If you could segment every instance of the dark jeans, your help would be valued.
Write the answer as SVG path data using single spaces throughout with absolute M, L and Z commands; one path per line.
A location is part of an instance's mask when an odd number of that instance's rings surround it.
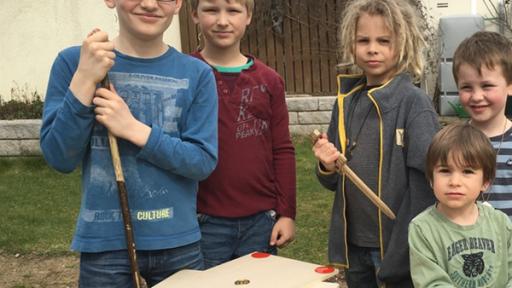
M 130 263 L 127 250 L 120 250 L 118 251 L 112 251 L 96 253 L 81 253 L 80 260 L 79 288 L 119 288 L 134 287 L 132 279 Z M 146 281 L 149 287 L 153 286 L 162 281 L 166 278 L 182 269 L 190 269 L 201 270 L 203 267 L 203 260 L 200 248 L 199 241 L 195 243 L 171 249 L 147 251 L 141 250 L 137 250 L 137 261 L 141 275 Z
M 215 217 L 203 214 L 198 214 L 198 219 L 200 226 L 202 236 L 201 243 L 201 248 L 204 258 L 205 268 L 207 269 L 220 264 L 256 251 L 276 254 L 278 250 L 274 247 L 269 245 L 271 233 L 275 222 L 275 211 L 266 211 L 251 216 L 240 218 L 229 218 Z
M 349 244 L 348 249 L 349 268 L 345 270 L 345 276 L 347 284 L 349 288 L 371 288 L 380 287 L 383 283 L 380 282 L 377 277 L 377 273 L 381 263 L 380 254 L 380 248 L 375 248 L 361 247 Z

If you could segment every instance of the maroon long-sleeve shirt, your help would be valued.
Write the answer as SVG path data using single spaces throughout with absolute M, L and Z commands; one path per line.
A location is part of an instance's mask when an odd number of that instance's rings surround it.
M 243 217 L 274 208 L 278 215 L 294 218 L 296 212 L 295 153 L 288 127 L 289 122 L 282 78 L 275 71 L 253 57 L 254 64 L 234 77 L 215 71 L 219 101 L 218 122 L 218 165 L 210 176 L 199 184 L 197 212 L 220 217 Z M 193 56 L 204 60 L 199 53 L 194 53 Z

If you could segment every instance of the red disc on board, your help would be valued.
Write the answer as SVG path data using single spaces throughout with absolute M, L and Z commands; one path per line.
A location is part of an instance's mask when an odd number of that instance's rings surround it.
M 334 272 L 334 268 L 333 267 L 325 266 L 320 266 L 315 269 L 315 272 L 322 274 L 326 274 Z
M 250 255 L 254 258 L 265 258 L 270 256 L 270 254 L 269 253 L 259 252 L 255 252 Z

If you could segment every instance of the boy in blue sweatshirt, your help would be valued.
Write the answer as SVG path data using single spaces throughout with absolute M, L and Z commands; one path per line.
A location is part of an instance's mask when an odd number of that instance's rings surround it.
M 199 246 L 200 234 L 196 214 L 196 193 L 199 180 L 206 178 L 213 170 L 217 161 L 217 102 L 215 82 L 211 69 L 201 61 L 182 54 L 163 42 L 163 34 L 182 5 L 182 0 L 105 0 L 107 7 L 118 10 L 119 34 L 113 39 L 97 28 L 89 34 L 81 46 L 67 48 L 59 53 L 52 67 L 46 96 L 41 133 L 41 147 L 45 158 L 52 167 L 62 172 L 70 172 L 82 163 L 82 199 L 75 234 L 70 248 L 81 253 L 79 287 L 131 287 L 132 282 L 118 195 L 109 149 L 107 130 L 117 137 L 125 176 L 140 270 L 148 285 L 152 286 L 180 269 L 199 269 L 204 266 Z M 98 88 L 98 83 L 108 74 L 112 84 L 111 89 Z

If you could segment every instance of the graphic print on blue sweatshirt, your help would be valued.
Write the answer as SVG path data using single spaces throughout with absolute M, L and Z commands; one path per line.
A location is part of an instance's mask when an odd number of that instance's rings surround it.
M 187 79 L 179 79 L 143 74 L 109 72 L 109 76 L 117 92 L 128 105 L 133 116 L 142 122 L 150 126 L 157 125 L 163 129 L 165 133 L 178 136 L 178 121 L 183 109 L 177 105 L 177 98 L 180 89 L 188 89 L 189 83 Z M 110 160 L 110 153 L 106 128 L 96 122 L 90 144 L 92 160 L 90 166 L 90 178 L 91 192 L 102 194 L 93 199 L 100 199 L 111 198 L 102 203 L 115 203 L 118 196 L 117 187 L 111 164 L 106 163 L 101 158 Z M 142 203 L 146 200 L 154 198 L 162 197 L 171 192 L 167 187 L 155 185 L 155 181 L 149 180 L 156 176 L 151 173 L 147 173 L 150 164 L 136 158 L 139 148 L 128 142 L 118 139 L 122 160 L 123 170 L 129 193 L 136 194 L 136 203 Z M 174 210 L 172 206 L 164 207 L 139 207 L 135 206 L 131 208 L 132 219 L 139 221 L 160 221 L 173 218 Z M 82 213 L 82 219 L 87 222 L 117 222 L 122 221 L 121 210 L 106 206 L 101 209 L 90 210 L 86 208 Z M 92 207 L 101 207 L 100 203 L 95 203 Z

